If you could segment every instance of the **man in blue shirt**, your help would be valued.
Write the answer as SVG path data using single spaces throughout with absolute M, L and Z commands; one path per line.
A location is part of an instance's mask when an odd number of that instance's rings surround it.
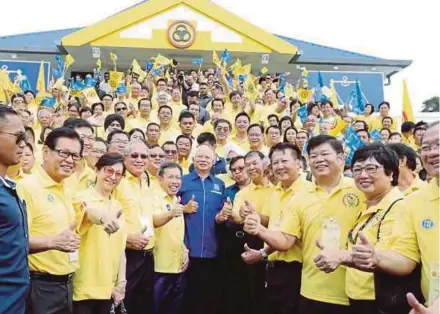
M 209 132 L 202 132 L 197 138 L 197 143 L 200 147 L 200 145 L 205 145 L 210 147 L 215 153 L 216 147 L 216 140 L 215 135 Z M 215 154 L 213 167 L 212 165 L 210 172 L 210 173 L 214 175 L 222 174 L 226 174 L 227 172 L 226 166 L 227 167 L 225 159 Z M 189 172 L 193 172 L 194 170 L 194 164 L 191 164 L 189 168 Z
M 197 150 L 194 157 L 194 171 L 183 177 L 181 189 L 179 193 L 182 204 L 186 204 L 184 209 L 185 217 L 185 244 L 189 251 L 190 262 L 186 274 L 187 287 L 185 294 L 185 313 L 192 314 L 204 314 L 211 313 L 216 306 L 218 295 L 219 280 L 218 273 L 218 252 L 217 223 L 224 223 L 223 207 L 225 203 L 224 195 L 225 187 L 223 181 L 215 177 L 211 172 L 215 156 L 213 149 L 205 145 L 200 145 Z
M 0 106 L 0 314 L 24 314 L 30 279 L 29 278 L 28 259 L 27 261 L 29 243 L 28 234 L 27 219 L 25 205 L 18 197 L 15 187 L 15 183 L 6 178 L 6 172 L 9 167 L 20 163 L 22 153 L 26 144 L 25 139 L 26 137 L 24 127 L 16 112 L 7 107 Z

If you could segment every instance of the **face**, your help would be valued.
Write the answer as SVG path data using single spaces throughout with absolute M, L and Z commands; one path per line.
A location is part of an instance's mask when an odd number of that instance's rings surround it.
M 170 122 L 172 118 L 172 112 L 168 108 L 164 108 L 160 110 L 159 115 L 159 119 L 161 123 L 166 124 L 170 123 Z
M 102 100 L 103 103 L 105 108 L 107 109 L 105 110 L 109 110 L 111 108 L 113 101 L 111 97 L 107 96 L 105 96 Z
M 272 146 L 280 142 L 281 138 L 281 133 L 279 129 L 275 128 L 270 128 L 267 134 L 267 138 L 269 143 L 269 146 Z
M 309 164 L 313 175 L 316 179 L 323 178 L 329 178 L 339 176 L 341 172 L 342 167 L 344 163 L 344 155 L 341 153 L 338 154 L 332 147 L 329 143 L 324 143 L 310 150 L 309 160 Z
M 388 131 L 384 130 L 380 132 L 381 140 L 383 143 L 387 143 L 388 142 L 390 133 Z
M 159 176 L 159 182 L 163 190 L 169 195 L 173 196 L 177 194 L 181 186 L 182 179 L 182 175 L 180 170 L 177 168 L 169 168 L 164 170 L 163 176 Z
M 205 145 L 199 146 L 194 157 L 194 166 L 196 170 L 200 172 L 207 173 L 211 170 L 212 167 L 214 162 L 214 158 L 215 158 L 213 149 Z
M 25 100 L 27 104 L 31 103 L 34 99 L 34 97 L 32 93 L 27 93 L 24 95 L 25 99 Z
M 247 183 L 249 178 L 247 173 L 245 170 L 245 166 L 244 159 L 238 159 L 234 164 L 230 166 L 230 170 L 232 177 L 232 178 L 237 184 L 241 184 L 242 185 Z
M 33 153 L 31 149 L 27 146 L 24 147 L 23 152 L 21 160 L 21 166 L 22 170 L 26 173 L 30 173 L 33 167 L 35 162 L 35 158 Z
M 83 157 L 87 157 L 90 155 L 95 139 L 94 135 L 91 129 L 86 127 L 81 127 L 83 128 L 76 128 L 75 130 L 83 141 Z
M 318 106 L 314 106 L 313 108 L 312 106 L 311 113 L 311 114 L 315 116 L 319 116 L 320 114 L 320 110 Z
M 383 166 L 379 164 L 375 158 L 370 158 L 364 161 L 358 161 L 354 164 L 352 169 L 353 177 L 355 181 L 356 187 L 368 197 L 379 195 L 383 193 L 387 190 L 391 188 L 392 174 L 388 175 L 385 174 Z
M 52 115 L 49 111 L 45 110 L 39 113 L 39 121 L 42 127 L 51 125 L 52 119 Z
M 316 124 L 317 120 L 315 116 L 311 115 L 309 115 L 306 120 L 305 127 L 308 130 L 313 130 Z
M 26 107 L 25 105 L 25 101 L 24 97 L 15 97 L 12 103 L 12 107 L 13 107 L 15 111 L 19 112 L 23 111 Z
M 96 105 L 93 110 L 93 114 L 98 115 L 98 116 L 102 115 L 103 111 L 103 110 L 102 106 L 98 105 Z
M 231 99 L 231 103 L 235 105 L 237 105 L 241 104 L 242 100 L 241 96 L 238 94 L 234 95 Z
M 139 97 L 141 89 L 141 86 L 138 84 L 132 84 L 132 89 L 131 94 L 133 98 L 135 98 Z
M 388 106 L 385 104 L 381 105 L 379 108 L 380 116 L 388 116 L 389 110 Z
M 148 158 L 148 163 L 150 167 L 156 170 L 158 170 L 160 166 L 165 160 L 165 154 L 161 147 L 156 147 L 152 149 L 150 149 L 150 150 Z
M 124 163 L 128 172 L 136 177 L 140 177 L 146 170 L 148 154 L 148 149 L 145 144 L 139 142 L 136 143 L 130 144 L 130 150 L 129 154 L 124 156 Z
M 296 131 L 294 129 L 290 129 L 286 131 L 286 138 L 289 143 L 295 143 L 296 137 Z
M 68 112 L 69 118 L 78 118 L 79 116 L 79 112 L 78 107 L 74 106 L 70 106 L 68 109 Z
M 121 180 L 123 176 L 123 167 L 122 163 L 118 163 L 110 166 L 106 166 L 101 169 L 96 171 L 96 185 L 105 191 L 113 191 L 117 187 Z
M 142 100 L 140 103 L 139 108 L 140 114 L 143 116 L 149 116 L 151 112 L 151 104 L 149 100 Z
M 83 111 L 81 114 L 81 119 L 82 119 L 86 120 L 92 116 L 92 115 L 91 111 L 85 110 L 87 111 Z
M 383 129 L 384 128 L 389 128 L 387 129 L 391 128 L 392 124 L 391 120 L 389 119 L 384 119 L 382 122 Z
M 89 161 L 91 161 L 91 165 L 94 166 L 99 158 L 103 156 L 107 151 L 107 147 L 106 146 L 103 142 L 99 141 L 95 141 L 93 144 L 92 149 L 89 155 Z
M 118 134 L 113 135 L 113 136 L 110 143 L 109 144 L 108 151 L 111 152 L 116 152 L 122 154 L 126 153 L 125 152 L 125 149 L 127 146 L 129 142 L 129 139 L 127 135 L 122 133 Z
M 157 84 L 157 89 L 162 92 L 166 92 L 167 90 L 167 86 L 165 82 L 163 81 L 159 81 Z
M 109 133 L 115 130 L 122 130 L 122 128 L 119 122 L 118 121 L 114 121 L 108 126 L 107 131 Z
M 230 133 L 230 129 L 228 124 L 226 123 L 220 122 L 222 123 L 218 123 L 218 124 L 214 131 L 215 131 L 215 135 L 217 140 L 221 141 L 225 141 L 228 137 Z
M 147 137 L 149 142 L 152 143 L 156 143 L 158 140 L 160 136 L 160 130 L 159 126 L 155 125 L 151 125 L 147 128 L 146 135 Z
M 115 113 L 121 116 L 125 119 L 127 115 L 128 108 L 127 107 L 124 103 L 118 103 L 115 107 Z
M 273 103 L 275 100 L 275 95 L 273 91 L 272 90 L 268 90 L 270 91 L 267 91 L 265 95 L 266 101 L 268 103 Z
M 249 119 L 245 116 L 241 116 L 236 120 L 235 124 L 235 128 L 236 126 L 237 131 L 242 133 L 246 132 L 247 128 L 249 127 L 250 123 Z
M 177 146 L 173 144 L 166 144 L 165 146 L 164 144 L 163 150 L 165 154 L 165 160 L 169 162 L 176 162 L 177 160 L 178 155 L 177 154 Z
M 263 161 L 258 155 L 254 154 L 252 154 L 246 158 L 244 163 L 246 171 L 250 179 L 253 180 L 260 178 L 264 176 L 264 168 Z
M 212 108 L 214 112 L 221 113 L 223 112 L 224 107 L 222 102 L 220 101 L 214 101 L 212 104 Z
M 354 122 L 353 129 L 356 131 L 365 129 L 365 127 L 363 123 L 361 122 L 356 122 L 355 124 Z
M 284 131 L 288 128 L 292 126 L 292 124 L 290 120 L 283 120 L 281 123 L 281 129 L 284 134 Z
M 208 91 L 208 86 L 204 84 L 202 85 L 200 85 L 199 90 L 200 90 L 200 94 L 204 96 L 207 95 Z
M 20 113 L 21 120 L 24 126 L 30 126 L 31 122 L 31 116 L 25 111 L 24 111 Z
M 422 138 L 423 138 L 426 131 L 423 129 L 418 129 L 416 132 L 415 130 L 414 137 L 416 144 L 420 145 L 422 142 Z
M 424 135 L 421 147 L 421 153 L 420 155 L 423 162 L 425 168 L 429 175 L 437 178 L 439 177 L 440 169 L 439 145 L 440 141 L 439 136 L 440 128 L 438 124 L 436 126 L 429 128 Z
M 305 132 L 301 132 L 296 135 L 296 144 L 300 149 L 304 149 L 303 148 L 305 144 L 308 140 L 307 134 L 303 133 Z
M 369 105 L 365 107 L 365 114 L 370 115 L 372 112 L 372 106 Z
M 263 142 L 263 133 L 262 133 L 260 128 L 258 127 L 253 127 L 249 130 L 248 134 L 248 138 L 250 145 L 251 148 L 258 148 Z
M 194 104 L 190 104 L 192 105 L 189 105 L 189 112 L 193 114 L 196 118 L 197 119 L 199 115 L 200 111 L 200 109 L 199 105 Z
M 52 150 L 46 146 L 43 147 L 43 165 L 50 177 L 52 177 L 57 183 L 73 174 L 75 170 L 78 161 L 81 160 L 81 145 L 79 141 L 74 139 L 66 138 L 59 138 L 56 142 L 54 150 Z
M 0 125 L 0 140 L 2 147 L 0 151 L 0 160 L 1 164 L 9 167 L 10 166 L 19 164 L 21 160 L 25 146 L 25 138 L 26 134 L 24 130 L 24 127 L 19 117 L 11 115 L 7 115 Z
M 328 135 L 328 133 L 330 129 L 330 124 L 325 122 L 324 122 L 320 124 L 320 134 L 327 135 Z
M 359 137 L 364 144 L 369 144 L 369 140 L 368 133 L 367 131 L 362 131 L 357 133 Z
M 300 169 L 300 162 L 293 154 L 289 149 L 285 151 L 275 151 L 272 155 L 271 163 L 273 172 L 277 181 L 284 182 L 290 182 L 298 177 Z
M 189 117 L 187 118 L 182 118 L 179 124 L 182 134 L 186 135 L 187 136 L 191 136 L 195 126 L 195 122 L 193 118 Z
M 276 118 L 274 117 L 270 117 L 268 120 L 270 126 L 277 126 L 278 124 L 278 122 Z
M 330 116 L 333 111 L 333 109 L 330 104 L 326 103 L 321 107 L 321 110 L 324 116 L 326 117 Z
M 144 134 L 138 131 L 134 131 L 136 132 L 133 132 L 130 138 L 130 141 L 144 140 L 145 138 L 144 139 Z
M 401 137 L 398 135 L 394 135 L 389 138 L 388 143 L 401 143 L 402 141 Z
M 178 153 L 179 156 L 187 158 L 189 155 L 191 151 L 191 143 L 189 139 L 183 138 L 181 138 L 176 142 Z

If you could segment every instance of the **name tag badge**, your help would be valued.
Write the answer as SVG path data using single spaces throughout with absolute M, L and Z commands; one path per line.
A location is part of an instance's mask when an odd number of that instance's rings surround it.
M 321 239 L 322 244 L 326 248 L 339 249 L 340 243 L 340 225 L 332 218 L 328 219 L 325 219 L 324 221 Z
M 430 263 L 429 282 L 429 290 L 428 305 L 432 305 L 433 302 L 439 297 L 440 275 L 440 264 L 436 263 L 432 263 L 431 265 Z
M 143 230 L 145 227 L 145 232 L 143 233 L 146 237 L 150 238 L 154 236 L 154 229 L 152 224 L 149 218 L 145 216 L 142 216 L 140 220 L 141 220 L 141 225 Z
M 77 249 L 75 252 L 71 253 L 69 253 L 69 261 L 70 263 L 75 262 L 79 260 L 79 252 Z

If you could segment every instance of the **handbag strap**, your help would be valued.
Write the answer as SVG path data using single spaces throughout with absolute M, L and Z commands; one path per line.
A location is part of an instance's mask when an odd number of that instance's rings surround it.
M 404 199 L 402 198 L 395 200 L 389 207 L 385 212 L 384 214 L 380 220 L 378 225 L 377 236 L 377 242 L 379 241 L 380 237 L 380 230 L 382 223 L 386 216 L 395 204 L 400 201 Z

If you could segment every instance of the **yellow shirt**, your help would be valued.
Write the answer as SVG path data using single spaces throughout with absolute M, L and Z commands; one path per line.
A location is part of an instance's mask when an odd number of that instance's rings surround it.
M 271 230 L 279 230 L 283 220 L 287 217 L 288 213 L 292 210 L 291 205 L 291 199 L 299 190 L 304 188 L 306 189 L 312 187 L 312 183 L 306 180 L 300 175 L 288 189 L 284 190 L 280 183 L 273 188 L 272 194 L 266 201 L 264 205 L 265 209 L 264 212 L 270 212 L 269 226 L 267 227 Z M 296 244 L 296 245 L 285 252 L 277 251 L 269 255 L 269 260 L 290 262 L 295 261 L 302 262 L 301 245 Z
M 183 264 L 183 258 L 185 253 L 184 236 L 185 225 L 183 216 L 179 217 L 176 217 L 163 226 L 155 229 L 156 235 L 156 241 L 154 251 L 154 260 L 155 272 L 164 273 L 181 273 L 181 268 Z M 172 197 L 168 195 L 161 189 L 150 199 L 149 205 L 150 209 L 153 214 L 158 214 L 170 211 L 174 203 L 177 202 L 177 197 Z
M 341 177 L 340 181 L 330 194 L 323 188 L 314 184 L 311 189 L 305 189 L 296 194 L 291 201 L 292 206 L 291 213 L 281 224 L 281 231 L 294 236 L 302 241 L 302 253 L 303 261 L 301 295 L 309 299 L 327 303 L 349 305 L 348 298 L 345 292 L 345 268 L 340 267 L 330 275 L 319 270 L 315 265 L 313 259 L 321 252 L 316 245 L 316 240 L 322 240 L 324 226 L 330 224 L 339 226 L 339 233 L 334 233 L 340 239 L 333 241 L 335 248 L 346 249 L 346 236 L 353 225 L 363 204 L 364 197 L 362 193 L 356 189 L 352 179 Z M 325 240 L 329 238 L 324 236 Z
M 95 171 L 86 164 L 84 168 L 80 173 L 77 171 L 70 176 L 71 177 L 66 178 L 64 184 L 67 192 L 73 193 L 72 196 L 73 198 L 77 194 L 86 190 L 90 187 L 94 186 L 96 179 L 96 175 Z M 82 161 L 85 163 L 85 160 Z
M 265 186 L 259 185 L 255 185 L 252 181 L 249 185 L 242 189 L 237 193 L 235 198 L 233 207 L 232 214 L 237 221 L 243 221 L 239 214 L 240 207 L 246 203 L 243 202 L 247 201 L 256 208 L 258 212 L 262 215 L 270 217 L 270 212 L 267 207 L 263 206 L 266 200 L 271 196 L 274 187 L 269 181 Z
M 226 158 L 225 153 L 225 145 L 223 144 L 218 143 L 216 144 L 216 148 L 215 152 L 219 157 Z
M 105 232 L 103 227 L 99 225 L 94 225 L 85 219 L 79 228 L 79 232 L 81 239 L 79 254 L 80 262 L 80 269 L 76 272 L 73 283 L 73 298 L 75 301 L 91 299 L 106 300 L 110 299 L 112 291 L 117 282 L 121 256 L 125 251 L 127 233 L 123 221 L 122 216 L 120 219 L 120 229 L 115 233 L 110 236 Z M 118 201 L 114 200 L 106 199 L 97 192 L 94 187 L 92 187 L 75 196 L 73 204 L 76 212 L 84 212 L 89 208 L 102 209 L 103 212 L 111 212 L 116 213 L 123 207 Z
M 235 181 L 231 178 L 231 174 L 227 173 L 225 174 L 221 174 L 215 175 L 224 182 L 226 188 L 232 185 L 233 184 L 235 184 Z
M 145 134 L 148 124 L 152 122 L 159 123 L 159 121 L 157 118 L 153 118 L 157 116 L 157 112 L 153 110 L 150 114 L 149 118 L 147 119 L 140 116 L 137 117 L 132 119 L 129 119 L 130 123 L 130 127 L 133 129 L 134 128 L 138 128 L 142 130 Z
M 33 173 L 19 182 L 17 186 L 17 191 L 26 203 L 28 220 L 29 232 L 30 237 L 51 237 L 56 236 L 68 228 L 75 220 L 75 215 L 72 203 L 72 199 L 68 197 L 63 183 L 57 183 L 46 173 L 42 167 L 38 167 Z M 64 275 L 72 273 L 78 269 L 79 265 L 78 261 L 69 262 L 69 254 L 55 250 L 50 250 L 43 252 L 29 255 L 29 264 L 30 270 L 55 275 Z
M 122 205 L 128 235 L 137 234 L 141 232 L 146 225 L 147 228 L 145 232 L 150 237 L 148 245 L 143 250 L 148 250 L 154 247 L 154 228 L 152 218 L 152 214 L 149 210 L 148 205 L 148 198 L 151 198 L 152 192 L 147 185 L 148 181 L 145 174 L 141 176 L 141 181 L 128 172 L 126 172 L 126 177 L 121 181 L 114 194 L 115 199 L 119 201 Z
M 393 188 L 377 205 L 367 208 L 365 203 L 363 203 L 363 208 L 361 213 L 348 236 L 348 250 L 350 251 L 355 243 L 360 243 L 358 236 L 358 232 L 362 230 L 366 235 L 369 241 L 379 249 L 387 249 L 389 245 L 389 241 L 392 233 L 393 226 L 397 217 L 403 213 L 406 207 L 404 201 L 399 201 L 395 203 L 389 212 L 385 215 L 386 212 L 393 202 L 404 197 L 398 188 Z M 360 271 L 354 268 L 347 268 L 346 275 L 346 292 L 349 298 L 356 300 L 375 300 L 374 277 L 373 273 Z M 379 225 L 380 223 L 380 239 L 378 243 L 377 239 Z
M 201 133 L 205 132 L 204 126 L 198 123 L 196 123 L 196 125 L 192 133 L 193 136 L 196 140 L 197 138 Z M 209 123 L 205 123 L 206 126 Z M 194 143 L 193 144 L 194 146 Z
M 247 152 L 250 151 L 250 146 L 249 141 L 247 137 L 242 141 L 237 138 L 236 135 L 234 135 L 228 139 L 228 142 L 231 142 L 237 146 L 243 149 Z
M 158 141 L 159 145 L 163 145 L 166 141 L 171 141 L 175 142 L 177 138 L 181 133 L 180 130 L 177 129 L 171 126 L 167 130 L 161 129 L 160 130 L 160 137 Z
M 422 265 L 421 286 L 424 297 L 431 305 L 438 293 L 439 286 L 438 275 L 440 273 L 439 258 L 439 226 L 440 222 L 439 215 L 439 188 L 437 178 L 434 178 L 430 183 L 420 190 L 405 198 L 406 209 L 399 217 L 394 226 L 390 249 Z
M 423 188 L 428 185 L 428 183 L 422 180 L 417 176 L 419 175 L 415 175 L 415 177 L 413 181 L 409 187 L 408 188 L 408 189 L 403 192 L 405 197 Z
M 374 116 L 367 120 L 365 120 L 369 126 L 369 130 L 371 131 L 375 129 L 376 129 L 379 131 L 383 128 L 382 123 L 382 117 L 380 116 Z M 397 123 L 396 123 L 393 118 L 393 122 L 390 129 L 393 132 L 397 130 Z

